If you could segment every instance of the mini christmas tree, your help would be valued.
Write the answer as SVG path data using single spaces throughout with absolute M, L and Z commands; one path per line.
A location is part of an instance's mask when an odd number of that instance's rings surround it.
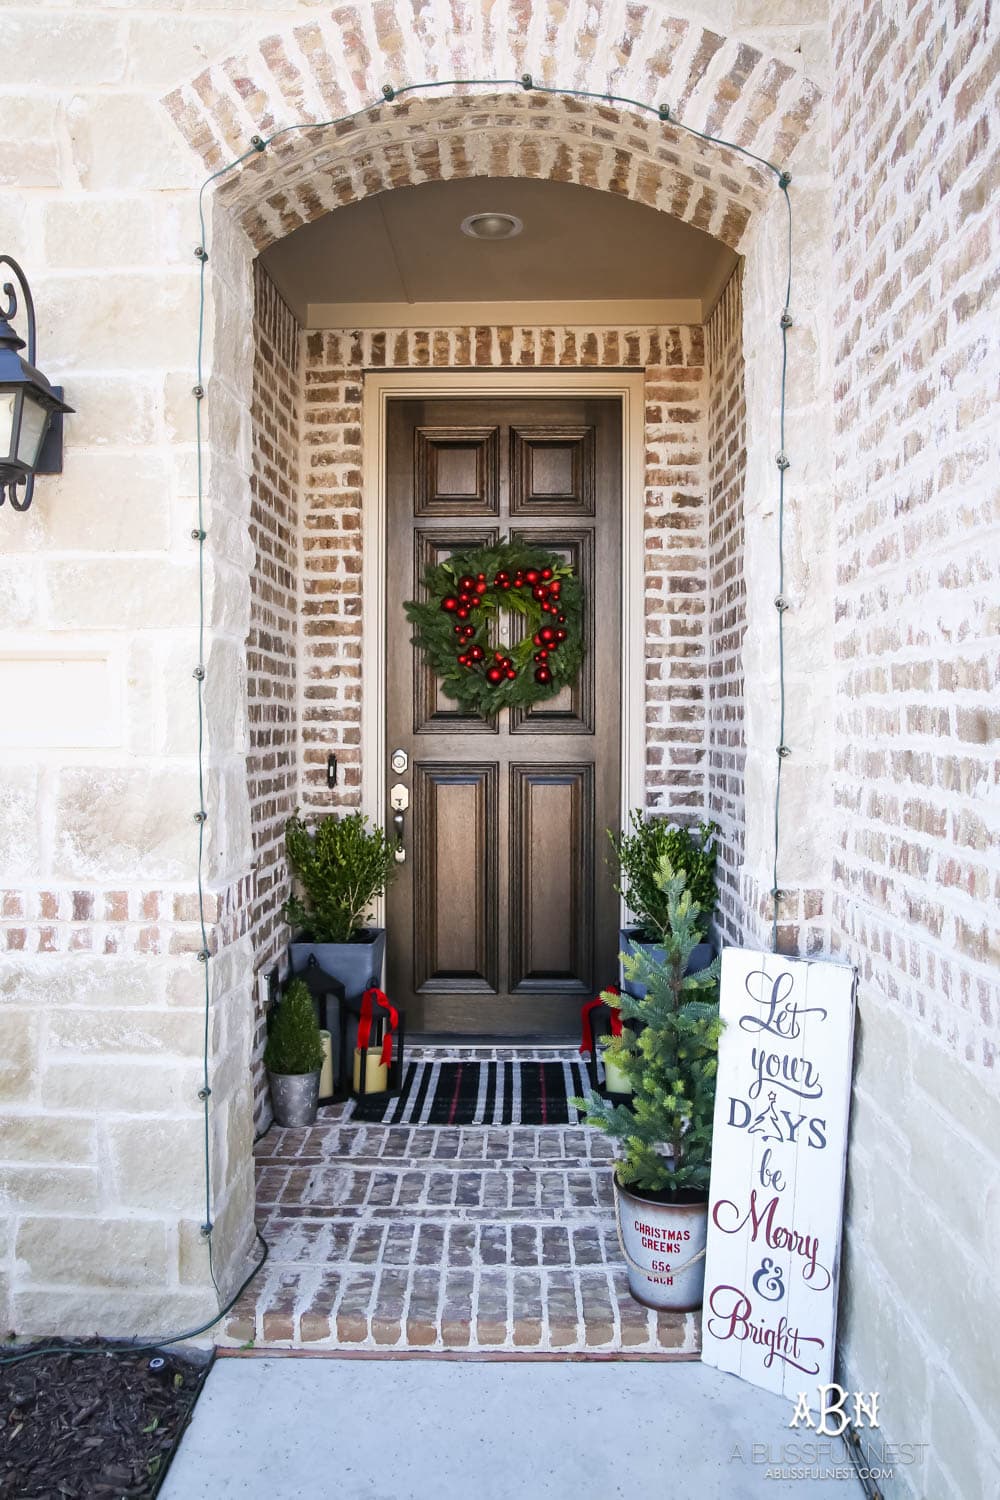
M 657 961 L 644 949 L 623 958 L 627 978 L 647 988 L 643 998 L 609 993 L 601 997 L 619 1010 L 623 1019 L 644 1023 L 636 1035 L 624 1029 L 620 1039 L 603 1038 L 634 1088 L 632 1106 L 611 1103 L 593 1092 L 572 1102 L 585 1113 L 586 1121 L 620 1142 L 621 1154 L 615 1167 L 619 1183 L 645 1193 L 670 1196 L 685 1188 L 708 1191 L 718 1044 L 721 1027 L 718 1002 L 719 958 L 704 970 L 687 976 L 686 969 L 692 950 L 701 941 L 703 914 L 687 888 L 685 871 L 675 872 L 666 853 L 659 861 L 656 879 L 666 901 L 669 921 L 663 933 L 664 961 Z
M 320 1070 L 324 1057 L 312 996 L 305 982 L 300 979 L 293 979 L 278 1007 L 273 1019 L 264 1054 L 264 1063 L 269 1072 L 280 1075 L 300 1075 Z

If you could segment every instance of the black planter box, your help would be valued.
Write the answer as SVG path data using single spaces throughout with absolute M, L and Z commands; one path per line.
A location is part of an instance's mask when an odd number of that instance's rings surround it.
M 346 1000 L 359 999 L 369 987 L 381 988 L 386 939 L 385 928 L 367 928 L 361 930 L 354 939 L 346 943 L 312 943 L 304 937 L 293 940 L 289 947 L 292 974 L 302 974 L 313 956 L 323 972 L 342 983 Z
M 632 953 L 640 949 L 644 950 L 655 961 L 663 961 L 666 955 L 662 946 L 642 941 L 639 936 L 640 929 L 634 926 L 620 929 L 620 951 L 624 953 Z M 710 966 L 715 956 L 714 948 L 710 942 L 702 942 L 694 949 L 690 957 L 686 972 L 688 974 L 696 973 Z M 637 999 L 644 998 L 647 988 L 636 982 L 625 980 L 624 971 L 620 986 L 624 992 Z

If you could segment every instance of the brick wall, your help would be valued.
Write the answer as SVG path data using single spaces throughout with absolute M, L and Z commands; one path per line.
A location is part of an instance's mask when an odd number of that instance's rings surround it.
M 746 625 L 746 586 L 744 574 L 744 495 L 746 460 L 746 405 L 744 389 L 742 271 L 736 270 L 705 327 L 708 377 L 708 571 L 711 604 L 708 617 L 707 812 L 720 828 L 717 873 L 719 891 L 718 928 L 725 941 L 739 942 L 745 934 L 741 872 L 745 835 L 744 782 L 745 742 L 742 648 Z
M 303 588 L 304 634 L 301 650 L 303 765 L 302 803 L 318 812 L 360 801 L 361 636 L 362 378 L 365 368 L 641 368 L 646 376 L 645 605 L 647 643 L 647 805 L 681 817 L 700 814 L 704 806 L 707 587 L 704 427 L 705 401 L 704 339 L 701 327 L 629 329 L 485 328 L 311 332 L 305 339 L 303 453 Z M 341 768 L 339 787 L 330 792 L 324 774 L 329 750 L 336 751 Z
M 756 3 L 704 0 L 697 20 L 631 6 L 616 50 L 603 45 L 612 13 L 573 0 L 557 27 L 541 2 L 457 0 L 447 12 L 350 5 L 324 12 L 305 1 L 274 11 L 216 0 L 175 5 L 176 25 L 152 6 L 52 2 L 10 11 L 19 64 L 0 129 L 5 168 L 0 197 L 6 244 L 29 271 L 39 316 L 39 358 L 77 410 L 67 423 L 65 472 L 41 481 L 28 516 L 1 515 L 0 628 L 13 655 L 78 650 L 98 661 L 114 703 L 95 747 L 77 725 L 57 746 L 5 739 L 0 859 L 5 875 L 3 1059 L 5 1117 L 0 1312 L 20 1332 L 128 1335 L 196 1323 L 215 1299 L 200 1229 L 204 1170 L 198 1093 L 205 1018 L 194 909 L 197 728 L 192 685 L 198 638 L 193 366 L 202 269 L 193 254 L 204 170 L 245 152 L 253 133 L 362 108 L 389 79 L 533 74 L 593 91 L 589 101 L 455 89 L 359 114 L 352 127 L 287 135 L 206 192 L 204 520 L 206 524 L 207 861 L 214 1268 L 224 1289 L 242 1276 L 252 1229 L 251 1104 L 246 1068 L 252 1045 L 255 894 L 247 757 L 262 748 L 248 736 L 246 645 L 262 596 L 252 597 L 252 252 L 298 222 L 395 182 L 496 173 L 579 181 L 662 207 L 746 250 L 772 189 L 755 168 L 649 116 L 603 104 L 602 91 L 667 101 L 696 129 L 722 129 L 751 149 L 798 162 L 822 133 L 823 17 L 776 26 Z M 679 540 L 687 483 L 666 479 L 651 506 L 661 541 Z M 690 644 L 686 613 L 663 608 L 667 641 Z
M 997 188 L 998 46 L 988 4 L 850 2 L 834 5 L 834 174 L 836 579 L 833 945 L 860 968 L 860 1045 L 850 1163 L 843 1353 L 850 1383 L 881 1389 L 886 1437 L 930 1443 L 927 1466 L 899 1477 L 889 1493 L 971 1500 L 1000 1492 L 1000 1371 L 992 1311 L 1000 1300 L 996 1150 L 1000 1138 L 998 938 L 997 713 L 997 428 L 989 403 L 996 370 L 997 225 L 988 205 Z
M 299 650 L 299 464 L 301 401 L 299 325 L 258 260 L 254 266 L 254 355 L 251 415 L 253 439 L 250 534 L 257 556 L 251 576 L 250 628 L 247 641 L 249 747 L 247 761 L 255 875 L 251 933 L 257 971 L 267 971 L 282 959 L 288 932 L 280 911 L 288 889 L 283 829 L 296 804 L 298 769 L 297 661 Z M 264 1041 L 264 1014 L 255 988 L 254 1005 L 255 1114 L 259 1120 L 267 1108 L 260 1058 Z

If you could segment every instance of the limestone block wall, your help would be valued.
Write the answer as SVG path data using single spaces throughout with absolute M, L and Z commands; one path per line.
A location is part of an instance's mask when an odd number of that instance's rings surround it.
M 1000 524 L 997 508 L 996 333 L 998 48 L 988 6 L 852 2 L 834 5 L 834 174 L 836 582 L 833 942 L 860 970 L 860 1053 L 853 1109 L 842 1332 L 845 1372 L 851 1385 L 881 1390 L 886 1436 L 930 1443 L 927 1466 L 901 1473 L 887 1493 L 971 1500 L 1000 1491 L 1000 1368 L 991 1312 L 1000 1300 L 998 1145 L 1000 1138 L 999 846 L 996 790 Z

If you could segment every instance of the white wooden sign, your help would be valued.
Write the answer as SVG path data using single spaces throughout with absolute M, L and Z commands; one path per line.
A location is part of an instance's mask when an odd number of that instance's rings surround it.
M 856 974 L 852 967 L 729 948 L 722 955 L 720 1009 L 725 1025 L 719 1048 L 703 1320 L 703 1362 L 795 1399 L 804 1390 L 814 1406 L 817 1386 L 832 1381 L 853 1039 Z

